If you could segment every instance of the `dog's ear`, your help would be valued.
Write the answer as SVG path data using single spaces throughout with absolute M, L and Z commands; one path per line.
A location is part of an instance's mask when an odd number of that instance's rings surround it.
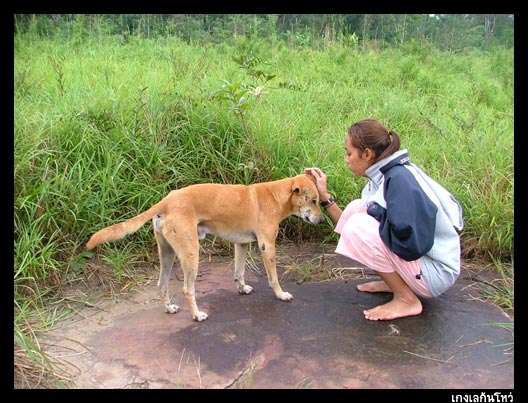
M 307 177 L 315 184 L 316 184 L 316 180 L 314 176 L 309 174 L 305 174 L 303 175 Z
M 297 177 L 292 177 L 292 186 L 291 184 L 292 193 L 299 194 L 301 190 L 302 184 L 302 183 L 299 178 L 299 177 L 295 176 Z

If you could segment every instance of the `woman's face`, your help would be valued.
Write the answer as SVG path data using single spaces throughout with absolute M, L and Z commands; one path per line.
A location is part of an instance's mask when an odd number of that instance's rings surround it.
M 345 162 L 350 170 L 357 176 L 365 176 L 365 170 L 369 168 L 373 164 L 372 151 L 369 149 L 362 151 L 355 147 L 351 143 L 350 136 L 347 134 L 345 138 L 345 149 L 346 151 Z

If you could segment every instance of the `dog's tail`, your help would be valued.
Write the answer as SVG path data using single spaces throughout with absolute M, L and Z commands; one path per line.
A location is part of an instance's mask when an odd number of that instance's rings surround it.
M 86 244 L 86 249 L 89 250 L 102 243 L 109 242 L 121 239 L 127 235 L 135 232 L 141 228 L 146 222 L 157 214 L 163 212 L 166 202 L 162 200 L 144 212 L 128 220 L 105 228 L 95 233 Z

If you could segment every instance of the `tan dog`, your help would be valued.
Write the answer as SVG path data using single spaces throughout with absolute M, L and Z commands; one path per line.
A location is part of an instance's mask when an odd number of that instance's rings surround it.
M 195 280 L 197 276 L 199 263 L 199 240 L 205 238 L 206 234 L 216 235 L 235 244 L 235 263 L 234 276 L 239 294 L 250 294 L 253 288 L 245 283 L 244 274 L 248 243 L 257 241 L 263 258 L 269 284 L 278 299 L 289 302 L 293 297 L 290 293 L 283 291 L 279 284 L 276 267 L 276 256 L 275 243 L 281 221 L 291 215 L 297 216 L 311 224 L 317 225 L 325 220 L 319 207 L 318 192 L 312 178 L 304 174 L 280 180 L 249 185 L 197 184 L 170 192 L 166 197 L 146 211 L 131 219 L 105 228 L 94 234 L 85 246 L 88 250 L 104 242 L 117 240 L 138 230 L 147 220 L 152 219 L 159 252 L 160 266 L 160 275 L 158 284 L 166 312 L 175 314 L 180 307 L 171 303 L 168 290 L 170 274 L 176 255 L 180 262 L 184 273 L 183 292 L 194 320 L 202 321 L 208 318 L 207 313 L 198 310 L 195 298 Z

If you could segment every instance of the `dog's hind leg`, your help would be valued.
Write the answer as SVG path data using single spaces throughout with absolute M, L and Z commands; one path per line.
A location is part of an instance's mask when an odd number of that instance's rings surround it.
M 245 279 L 244 277 L 248 246 L 250 244 L 235 244 L 235 262 L 234 279 L 237 284 L 239 294 L 250 294 L 253 289 L 250 285 L 245 284 Z
M 198 309 L 195 297 L 195 282 L 198 274 L 199 258 L 199 244 L 198 233 L 196 229 L 196 224 L 179 217 L 177 221 L 165 222 L 163 228 L 163 234 L 165 239 L 176 252 L 178 258 L 181 264 L 184 276 L 183 287 L 183 293 L 191 313 L 193 319 L 197 321 L 203 321 L 207 319 L 208 315 Z M 194 231 L 191 230 L 194 226 Z
M 162 216 L 160 215 L 153 218 L 154 234 L 156 238 L 158 247 L 160 266 L 160 272 L 159 279 L 157 284 L 159 288 L 161 299 L 167 313 L 174 313 L 178 312 L 179 308 L 176 304 L 171 304 L 169 293 L 169 281 L 176 254 L 174 250 L 165 239 L 161 232 L 162 222 Z
M 193 240 L 187 244 L 187 247 L 182 249 L 178 256 L 180 260 L 184 274 L 183 294 L 191 311 L 192 318 L 197 321 L 205 321 L 208 317 L 207 313 L 200 311 L 197 306 L 195 295 L 195 282 L 198 274 L 199 256 L 199 242 L 196 237 L 195 243 Z

